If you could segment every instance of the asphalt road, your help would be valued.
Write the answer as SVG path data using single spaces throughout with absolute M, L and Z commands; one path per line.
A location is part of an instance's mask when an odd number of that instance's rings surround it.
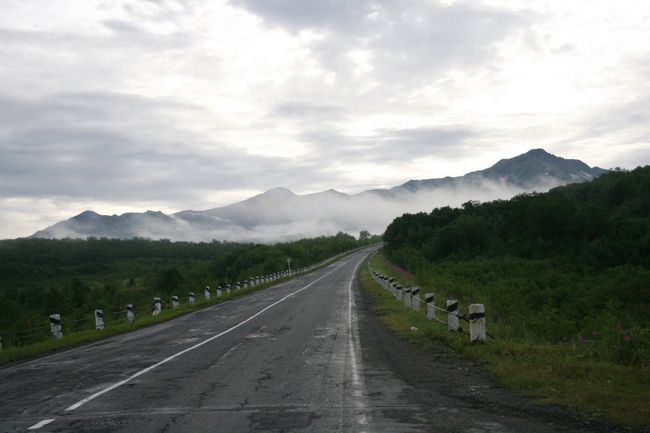
M 6 368 L 0 370 L 0 432 L 94 432 L 398 432 L 518 432 L 591 431 L 569 422 L 558 423 L 554 412 L 539 412 L 492 384 L 467 363 L 446 352 L 434 361 L 399 340 L 376 320 L 356 284 L 356 271 L 371 250 L 362 250 L 330 266 L 250 296 L 205 309 L 159 325 Z

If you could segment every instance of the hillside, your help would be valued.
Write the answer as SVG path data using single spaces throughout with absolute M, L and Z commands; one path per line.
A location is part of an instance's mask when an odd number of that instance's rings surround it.
M 510 200 L 484 203 L 468 202 L 458 209 L 444 207 L 435 209 L 430 213 L 408 214 L 395 219 L 388 227 L 384 236 L 387 254 L 391 260 L 412 272 L 423 282 L 451 298 L 486 303 L 492 326 L 504 337 L 528 341 L 584 344 L 598 357 L 623 363 L 647 362 L 650 358 L 650 293 L 647 288 L 650 277 L 650 165 L 630 172 L 616 171 L 610 172 L 591 182 L 555 188 L 546 193 L 518 195 Z

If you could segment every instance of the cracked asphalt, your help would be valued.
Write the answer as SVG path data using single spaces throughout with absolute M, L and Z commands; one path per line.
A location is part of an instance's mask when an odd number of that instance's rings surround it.
M 418 352 L 386 329 L 369 310 L 369 300 L 358 289 L 355 272 L 372 249 L 365 249 L 339 260 L 335 264 L 244 298 L 213 306 L 159 325 L 0 369 L 0 432 L 24 432 L 29 428 L 42 432 L 458 432 L 591 432 L 593 427 L 551 409 L 540 409 L 494 385 L 477 367 L 443 349 L 436 357 Z

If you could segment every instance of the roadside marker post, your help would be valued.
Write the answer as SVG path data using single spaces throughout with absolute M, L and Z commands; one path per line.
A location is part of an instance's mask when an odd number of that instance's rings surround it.
M 155 297 L 153 301 L 152 310 L 152 315 L 156 316 L 157 315 L 161 313 L 162 309 L 162 302 L 160 298 L 159 297 Z
M 172 308 L 175 309 L 179 306 L 179 300 L 178 296 L 172 296 L 171 300 Z
M 403 301 L 404 305 L 408 307 L 409 309 L 412 308 L 412 303 L 411 288 L 404 288 L 403 291 Z
M 51 334 L 54 339 L 59 339 L 63 338 L 62 328 L 61 323 L 61 318 L 59 314 L 50 314 L 49 317 Z
M 479 341 L 485 342 L 486 338 L 485 313 L 485 308 L 483 304 L 471 304 L 469 307 L 469 317 L 468 317 L 470 325 L 470 342 Z
M 126 313 L 127 321 L 131 323 L 135 320 L 135 317 L 133 309 L 133 304 L 128 304 L 126 307 Z
M 190 304 L 194 304 L 196 300 L 195 293 L 193 292 L 189 292 L 188 295 L 188 299 Z
M 217 297 L 221 297 L 222 293 L 222 287 L 220 286 L 218 286 L 216 290 L 216 295 Z
M 204 289 L 204 296 L 206 300 L 210 299 L 211 295 L 211 291 L 209 286 L 205 286 Z
M 103 310 L 99 309 L 94 310 L 95 320 L 95 328 L 96 330 L 100 330 L 104 329 L 104 317 Z
M 412 298 L 411 299 L 411 306 L 414 311 L 419 311 L 420 309 L 420 303 L 419 294 L 420 290 L 419 287 L 413 287 L 411 291 Z
M 447 312 L 447 316 L 448 330 L 453 331 L 458 331 L 459 327 L 458 308 L 458 300 L 447 300 L 447 306 L 446 308 Z
M 433 293 L 426 293 L 424 299 L 426 305 L 426 309 L 427 317 L 430 320 L 435 320 L 436 318 L 434 295 Z

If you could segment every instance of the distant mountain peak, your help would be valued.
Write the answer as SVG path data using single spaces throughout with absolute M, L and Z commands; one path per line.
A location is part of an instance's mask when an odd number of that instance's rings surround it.
M 86 210 L 75 216 L 71 218 L 78 221 L 82 221 L 96 218 L 101 216 L 101 215 L 91 210 Z
M 502 159 L 490 167 L 461 176 L 432 179 L 412 180 L 390 189 L 376 189 L 350 195 L 331 189 L 309 194 L 297 194 L 287 188 L 277 187 L 242 201 L 218 208 L 200 211 L 181 211 L 170 216 L 158 211 L 105 216 L 89 210 L 36 233 L 32 237 L 59 238 L 86 238 L 90 236 L 127 239 L 137 237 L 160 239 L 203 241 L 214 239 L 237 241 L 269 242 L 332 234 L 343 231 L 353 234 L 365 229 L 375 233 L 383 231 L 393 218 L 405 212 L 427 211 L 437 206 L 457 206 L 468 200 L 488 200 L 508 198 L 517 193 L 537 190 L 544 191 L 552 187 L 570 183 L 588 181 L 607 171 L 591 167 L 579 160 L 561 158 L 537 147 L 510 159 Z
M 282 187 L 277 187 L 270 189 L 260 195 L 268 195 L 283 196 L 281 195 L 288 196 L 295 196 L 296 194 L 292 191 L 286 188 Z

